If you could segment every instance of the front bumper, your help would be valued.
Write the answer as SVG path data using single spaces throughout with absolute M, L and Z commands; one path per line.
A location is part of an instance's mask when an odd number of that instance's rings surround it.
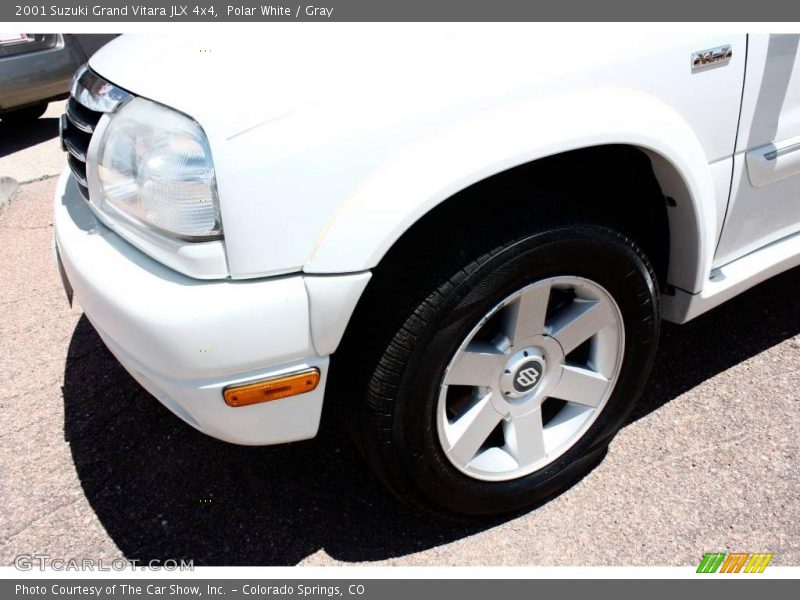
M 199 281 L 180 275 L 143 254 L 100 223 L 80 195 L 73 178 L 67 172 L 61 176 L 55 195 L 54 224 L 55 242 L 66 275 L 84 311 L 104 342 L 135 379 L 175 414 L 204 433 L 229 442 L 252 445 L 272 444 L 311 438 L 318 430 L 329 360 L 315 351 L 305 277 L 298 275 L 246 281 Z M 262 379 L 315 366 L 322 372 L 317 389 L 297 396 L 249 406 L 231 407 L 224 402 L 222 392 L 229 385 Z

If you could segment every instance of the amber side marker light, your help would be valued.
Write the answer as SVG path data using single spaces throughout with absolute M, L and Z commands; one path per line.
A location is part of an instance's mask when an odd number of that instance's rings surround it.
M 238 407 L 276 400 L 309 392 L 315 389 L 319 383 L 320 375 L 319 369 L 313 368 L 299 372 L 248 384 L 229 387 L 223 391 L 224 400 L 230 407 Z

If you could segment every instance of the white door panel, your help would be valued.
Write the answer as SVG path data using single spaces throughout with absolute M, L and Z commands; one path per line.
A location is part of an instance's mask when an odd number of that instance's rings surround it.
M 800 136 L 793 137 L 757 148 L 746 153 L 746 160 L 747 170 L 750 182 L 753 187 L 762 187 L 800 173 Z
M 729 208 L 714 265 L 719 267 L 773 242 L 800 231 L 800 63 L 798 55 L 800 36 L 793 34 L 753 35 L 749 38 L 746 75 Z

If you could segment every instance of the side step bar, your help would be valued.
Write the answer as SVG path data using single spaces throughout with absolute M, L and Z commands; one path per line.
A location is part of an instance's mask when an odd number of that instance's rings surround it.
M 702 314 L 754 286 L 789 269 L 800 266 L 800 232 L 768 245 L 726 265 L 713 270 L 702 291 L 694 295 L 677 288 L 673 296 L 662 295 L 662 318 L 675 323 L 684 323 Z

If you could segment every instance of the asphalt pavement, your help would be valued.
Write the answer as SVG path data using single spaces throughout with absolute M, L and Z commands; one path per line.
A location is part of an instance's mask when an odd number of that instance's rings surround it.
M 773 551 L 775 565 L 800 565 L 800 270 L 781 275 L 683 327 L 666 325 L 655 371 L 642 401 L 599 465 L 571 489 L 526 514 L 481 525 L 443 523 L 421 518 L 397 504 L 378 484 L 341 433 L 330 425 L 312 441 L 265 448 L 238 447 L 210 439 L 182 423 L 137 385 L 108 352 L 79 307 L 69 309 L 51 255 L 51 205 L 56 175 L 65 163 L 58 146 L 56 119 L 64 104 L 59 102 L 28 132 L 11 135 L 0 126 L 0 173 L 19 184 L 0 212 L 0 564 L 10 564 L 18 554 L 42 553 L 61 558 L 193 559 L 196 565 L 300 564 L 515 565 L 696 565 L 707 551 Z

